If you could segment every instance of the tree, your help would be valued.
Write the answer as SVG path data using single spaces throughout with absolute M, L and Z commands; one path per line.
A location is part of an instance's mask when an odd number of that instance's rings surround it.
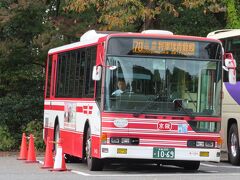
M 171 31 L 175 34 L 193 35 L 198 36 L 206 36 L 209 32 L 217 29 L 221 29 L 225 27 L 224 21 L 219 21 L 215 14 L 211 13 L 209 13 L 205 14 L 203 9 L 201 8 L 186 9 L 184 6 L 179 5 L 177 9 L 179 13 L 179 16 L 177 17 L 170 16 L 167 12 L 162 12 L 162 13 L 158 18 L 157 16 L 158 21 L 155 21 L 154 24 L 155 27 L 160 27 L 160 29 L 166 29 Z
M 40 6 L 32 9 L 22 5 L 9 2 L 4 10 L 9 12 L 9 16 L 5 18 L 1 21 L 0 28 L 1 39 L 0 46 L 0 66 L 1 70 L 0 75 L 0 118 L 2 130 L 7 128 L 12 136 L 7 137 L 14 137 L 14 139 L 20 139 L 22 130 L 28 122 L 34 119 L 38 119 L 42 113 L 40 109 L 42 102 L 41 93 L 43 92 L 42 87 L 43 74 L 42 73 L 42 67 L 44 64 L 40 59 L 34 59 L 33 47 L 33 43 L 32 39 L 40 33 L 42 32 L 41 14 L 44 10 Z M 16 143 L 6 147 L 10 148 L 16 147 Z
M 144 29 L 159 28 L 154 25 L 164 26 L 168 20 L 167 18 L 165 22 L 161 21 L 163 13 L 165 18 L 167 13 L 170 18 L 175 17 L 176 19 L 183 8 L 186 11 L 194 9 L 201 12 L 206 15 L 207 12 L 212 13 L 222 12 L 224 10 L 223 6 L 222 1 L 218 0 L 187 0 L 177 1 L 145 0 L 132 0 L 128 1 L 122 0 L 108 0 L 110 1 L 96 0 L 85 1 L 83 0 L 70 0 L 65 9 L 69 11 L 74 11 L 82 14 L 90 8 L 95 10 L 98 18 L 97 18 L 99 25 L 99 29 L 106 30 L 112 30 L 135 31 L 140 31 Z M 156 23 L 159 19 L 159 17 L 162 24 Z
M 160 14 L 163 9 L 175 16 L 179 15 L 178 14 L 173 4 L 168 1 L 152 0 L 132 0 L 128 1 L 122 0 L 111 0 L 107 1 L 99 0 L 92 0 L 88 1 L 80 0 L 70 0 L 65 9 L 69 11 L 73 11 L 77 12 L 82 13 L 90 9 L 94 9 L 97 16 L 97 20 L 99 25 L 99 29 L 106 30 L 132 30 L 130 31 L 136 30 L 147 29 L 152 26 L 152 22 L 156 15 Z
M 226 15 L 227 19 L 227 28 L 240 28 L 240 5 L 239 1 L 231 0 L 225 0 L 226 5 L 227 9 Z
M 21 139 L 21 134 L 28 126 L 31 121 L 42 123 L 43 111 L 43 96 L 44 72 L 45 62 L 47 55 L 47 51 L 54 46 L 57 46 L 64 43 L 62 36 L 50 20 L 51 19 L 46 12 L 48 6 L 45 1 L 31 0 L 23 0 L 18 2 L 7 0 L 1 2 L 0 14 L 1 15 L 0 28 L 0 107 L 0 139 L 9 139 L 0 143 L 6 143 L 6 145 L 2 145 L 0 150 L 7 150 L 5 148 L 15 148 L 18 146 Z M 12 138 L 18 141 L 12 141 Z
M 192 7 L 197 7 L 201 6 L 205 7 L 205 11 L 210 11 L 216 13 L 223 12 L 225 13 L 226 23 L 226 27 L 229 28 L 240 28 L 240 2 L 237 0 L 226 0 L 222 1 L 216 0 L 188 0 L 185 2 L 187 6 Z

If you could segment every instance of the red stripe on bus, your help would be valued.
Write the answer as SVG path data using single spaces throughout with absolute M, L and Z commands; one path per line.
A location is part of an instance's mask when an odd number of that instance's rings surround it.
M 111 131 L 111 132 L 103 130 L 103 133 L 107 134 L 107 137 L 133 137 L 141 139 L 146 139 L 165 140 L 177 140 L 181 141 L 188 140 L 210 140 L 217 141 L 220 136 L 219 137 L 217 133 L 216 136 L 212 136 L 209 134 L 207 134 L 207 133 L 201 136 L 199 135 L 200 133 L 183 134 L 177 133 L 172 134 L 170 133 L 166 134 L 150 133 L 132 132 L 134 131 L 126 132 L 128 131 L 122 132 Z
M 64 111 L 64 106 L 58 105 L 44 105 L 44 110 L 55 110 Z
M 44 110 L 53 110 L 64 111 L 64 106 L 58 105 L 44 105 Z M 87 112 L 88 111 L 83 111 L 83 107 L 82 106 L 78 106 L 77 108 L 76 106 L 76 112 L 83 113 L 84 112 L 84 114 L 87 114 Z M 90 112 L 89 110 L 89 114 L 92 114 L 91 110 Z M 91 109 L 93 108 L 91 107 L 90 107 Z

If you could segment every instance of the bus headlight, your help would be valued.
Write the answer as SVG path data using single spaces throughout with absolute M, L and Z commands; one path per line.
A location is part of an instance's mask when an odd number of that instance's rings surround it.
M 189 140 L 187 141 L 187 145 L 188 147 L 199 148 L 215 148 L 215 142 L 213 141 L 205 141 L 193 140 Z
M 204 147 L 204 141 L 196 141 L 196 147 Z
M 121 138 L 121 144 L 130 144 L 130 138 Z
M 214 141 L 205 141 L 205 147 L 208 148 L 214 148 L 214 143 L 215 145 Z
M 120 138 L 116 137 L 111 137 L 110 139 L 110 143 L 113 144 L 120 144 L 121 140 Z
M 117 144 L 132 145 L 138 145 L 139 143 L 139 138 L 134 138 L 120 137 L 111 137 L 110 139 L 110 143 L 113 144 Z

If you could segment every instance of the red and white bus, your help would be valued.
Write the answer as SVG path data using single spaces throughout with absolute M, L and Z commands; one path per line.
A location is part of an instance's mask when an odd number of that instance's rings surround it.
M 186 169 L 197 170 L 201 161 L 220 161 L 220 151 L 221 139 L 219 134 L 221 114 L 222 67 L 223 49 L 219 40 L 198 37 L 174 35 L 168 31 L 147 30 L 141 33 L 103 33 L 92 30 L 85 33 L 78 42 L 49 50 L 47 64 L 44 109 L 44 140 L 48 137 L 56 141 L 61 137 L 65 154 L 86 159 L 89 170 L 103 170 L 104 160 L 115 159 L 139 159 L 157 163 L 178 165 Z M 123 84 L 124 89 L 118 89 L 119 81 Z

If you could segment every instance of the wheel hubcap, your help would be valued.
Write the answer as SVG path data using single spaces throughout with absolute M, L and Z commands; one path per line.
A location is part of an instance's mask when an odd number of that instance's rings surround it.
M 89 138 L 88 140 L 87 138 L 86 145 L 86 155 L 87 159 L 90 159 L 91 158 L 90 153 L 91 155 L 90 149 L 91 151 L 91 138 Z
M 233 134 L 235 133 L 231 134 L 231 152 L 234 157 L 236 157 L 237 153 L 237 138 L 235 134 Z

